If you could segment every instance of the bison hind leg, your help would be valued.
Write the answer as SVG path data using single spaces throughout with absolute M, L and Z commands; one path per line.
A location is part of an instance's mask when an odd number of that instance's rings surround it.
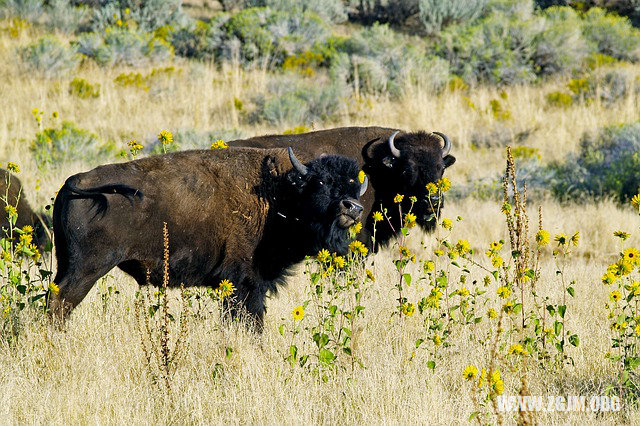
M 266 312 L 265 300 L 268 287 L 266 285 L 258 286 L 248 285 L 248 280 L 244 280 L 237 288 L 233 296 L 229 299 L 225 299 L 223 306 L 223 314 L 227 320 L 238 320 L 242 322 L 249 328 L 261 334 L 264 326 L 264 316 Z

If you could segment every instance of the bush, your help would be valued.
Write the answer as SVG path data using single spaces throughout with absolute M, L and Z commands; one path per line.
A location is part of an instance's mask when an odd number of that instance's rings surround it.
M 89 17 L 89 9 L 83 6 L 74 7 L 70 0 L 50 0 L 46 8 L 46 23 L 49 28 L 53 28 L 67 34 L 75 33 L 79 29 L 88 23 Z
M 254 122 L 264 122 L 281 127 L 295 125 L 304 125 L 331 120 L 337 115 L 340 102 L 340 96 L 343 91 L 338 85 L 320 85 L 314 82 L 306 82 L 280 78 L 269 85 L 268 96 L 260 95 L 253 100 L 257 107 L 250 116 L 250 120 Z
M 573 9 L 566 7 L 553 7 L 543 11 L 542 30 L 534 39 L 534 51 L 532 57 L 536 73 L 540 75 L 548 75 L 570 71 L 581 66 L 589 53 L 589 49 L 581 33 L 581 21 L 578 15 Z
M 180 26 L 185 24 L 188 19 L 181 6 L 182 0 L 149 0 L 145 1 L 131 0 L 99 0 L 99 8 L 95 10 L 91 25 L 94 31 L 99 32 L 103 31 L 112 26 L 116 26 L 128 23 L 143 32 L 152 32 L 163 26 L 170 25 Z
M 69 87 L 69 93 L 74 96 L 81 98 L 81 99 L 96 98 L 100 95 L 100 85 L 98 84 L 93 85 L 84 79 L 76 77 L 70 82 Z
M 595 52 L 610 56 L 620 60 L 637 61 L 640 57 L 640 31 L 632 27 L 628 19 L 614 14 L 608 14 L 605 10 L 598 8 L 592 8 L 585 15 L 582 31 L 587 41 L 592 44 L 592 47 Z
M 76 52 L 66 46 L 60 41 L 53 37 L 45 37 L 23 48 L 19 49 L 19 55 L 24 65 L 38 72 L 48 78 L 59 77 L 75 68 L 78 63 L 79 58 Z
M 113 148 L 100 142 L 97 136 L 86 130 L 78 128 L 74 123 L 65 120 L 60 127 L 56 126 L 43 129 L 37 133 L 34 141 L 32 141 L 30 148 L 33 156 L 39 168 L 47 167 L 58 167 L 67 162 L 77 160 L 85 161 L 91 164 L 98 162 L 106 155 L 111 152 Z
M 448 66 L 442 59 L 435 57 L 426 58 L 401 36 L 385 25 L 377 25 L 361 30 L 351 38 L 346 40 L 331 60 L 330 73 L 333 79 L 341 84 L 353 87 L 357 85 L 360 92 L 374 94 L 388 93 L 393 97 L 400 96 L 409 83 L 414 82 L 419 78 L 428 79 L 424 83 L 433 89 L 441 89 L 446 85 L 449 79 Z
M 570 154 L 563 163 L 554 163 L 550 168 L 554 173 L 551 187 L 555 196 L 564 200 L 572 200 L 597 197 L 612 197 L 622 202 L 627 201 L 640 190 L 640 131 L 640 121 L 635 123 L 611 126 L 603 129 L 595 136 L 588 134 L 582 137 L 578 154 Z
M 93 33 L 84 34 L 76 41 L 77 51 L 95 60 L 99 65 L 106 66 L 121 64 L 132 66 L 140 66 L 155 62 L 165 61 L 171 57 L 173 53 L 171 46 L 165 41 L 150 34 L 124 28 L 108 28 L 103 36 Z
M 320 17 L 323 21 L 333 23 L 341 23 L 347 20 L 347 15 L 345 6 L 342 0 L 316 0 L 312 1 L 298 0 L 249 0 L 245 2 L 248 5 L 256 7 L 269 7 L 270 9 L 285 12 L 294 15 L 301 15 L 307 12 L 311 12 Z
M 219 15 L 208 23 L 198 20 L 173 32 L 170 39 L 176 55 L 184 57 L 205 60 L 213 60 L 224 40 L 222 26 L 230 17 L 226 15 Z
M 256 61 L 275 66 L 280 66 L 285 58 L 309 49 L 317 43 L 323 42 L 329 35 L 329 29 L 315 13 L 307 11 L 299 15 L 267 8 L 251 8 L 242 11 L 230 18 L 223 26 L 224 36 L 219 48 L 218 55 L 227 60 L 238 60 L 245 65 Z
M 528 14 L 520 15 L 510 15 L 497 11 L 471 25 L 450 27 L 443 32 L 442 38 L 436 45 L 436 54 L 449 62 L 453 73 L 461 77 L 468 83 L 488 82 L 495 84 L 509 84 L 530 82 L 536 78 L 532 64 L 532 58 L 534 54 L 534 40 L 538 32 L 539 20 Z
M 419 0 L 419 14 L 420 20 L 426 32 L 430 34 L 439 33 L 441 29 L 453 23 L 459 23 L 465 21 L 471 21 L 480 16 L 487 4 L 488 0 Z
M 0 17 L 16 17 L 32 22 L 36 21 L 42 14 L 44 10 L 44 0 L 5 0 L 0 3 Z
M 355 10 L 353 16 L 356 19 L 368 25 L 370 25 L 376 22 L 382 23 L 403 24 L 410 17 L 419 13 L 419 0 L 351 0 L 350 2 Z

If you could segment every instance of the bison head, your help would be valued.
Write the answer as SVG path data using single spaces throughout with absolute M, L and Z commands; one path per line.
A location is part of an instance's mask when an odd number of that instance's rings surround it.
M 298 226 L 306 227 L 315 240 L 310 242 L 314 251 L 323 248 L 340 253 L 346 252 L 348 245 L 348 237 L 347 228 L 359 221 L 363 208 L 358 200 L 366 191 L 368 184 L 368 178 L 361 184 L 358 179 L 359 169 L 357 162 L 342 156 L 330 155 L 324 155 L 306 164 L 302 164 L 295 156 L 291 148 L 289 148 L 289 157 L 294 167 L 285 175 L 287 207 L 288 214 L 298 222 Z
M 435 182 L 442 177 L 445 169 L 455 163 L 456 159 L 450 154 L 451 142 L 447 136 L 438 132 L 428 133 L 424 132 L 402 133 L 396 131 L 388 139 L 373 141 L 364 146 L 362 154 L 365 160 L 364 170 L 371 176 L 373 185 L 376 189 L 376 198 L 387 204 L 393 205 L 389 202 L 397 193 L 405 195 L 403 211 L 408 211 L 410 204 L 409 197 L 414 196 L 419 200 L 414 204 L 412 212 L 416 214 L 419 225 L 427 229 L 433 226 L 433 220 L 434 208 L 442 207 L 442 200 L 435 196 L 430 197 L 425 185 L 431 182 Z M 389 209 L 392 214 L 395 209 Z

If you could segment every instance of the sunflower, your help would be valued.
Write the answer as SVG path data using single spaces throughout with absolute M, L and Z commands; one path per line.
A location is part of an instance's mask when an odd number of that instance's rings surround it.
M 233 284 L 230 280 L 225 279 L 220 282 L 218 287 L 216 291 L 221 300 L 222 299 L 226 298 L 232 295 L 235 289 Z
M 211 146 L 210 148 L 213 149 L 226 149 L 229 147 L 227 143 L 223 140 L 221 139 L 217 139 L 219 140 L 214 141 Z
M 404 218 L 405 224 L 405 225 L 407 228 L 411 228 L 415 226 L 417 218 L 415 214 L 411 213 L 407 213 Z
M 469 365 L 464 369 L 463 374 L 463 376 L 466 380 L 470 380 L 474 378 L 475 378 L 478 373 L 478 369 L 474 366 L 473 365 Z
M 305 314 L 305 312 L 303 306 L 298 306 L 294 308 L 292 312 L 293 319 L 296 321 L 300 321 L 304 318 Z
M 556 235 L 554 240 L 559 244 L 557 245 L 564 245 L 568 244 L 569 238 L 566 234 L 561 233 Z
M 623 240 L 624 241 L 630 237 L 630 234 L 626 232 L 618 230 L 614 232 L 614 236 Z
M 158 135 L 158 139 L 163 145 L 167 145 L 172 143 L 173 141 L 173 137 L 172 133 L 166 130 L 162 130 Z
M 436 186 L 437 185 L 439 190 L 444 193 L 444 192 L 448 191 L 451 187 L 451 183 L 449 179 L 445 177 L 443 177 L 436 182 Z
M 350 242 L 349 248 L 352 252 L 357 253 L 363 256 L 366 256 L 368 252 L 368 248 L 360 241 L 356 240 L 351 243 Z
M 49 291 L 55 295 L 58 295 L 59 293 L 59 286 L 53 282 L 49 284 Z
M 452 228 L 452 220 L 448 218 L 443 218 L 441 224 L 444 229 L 451 230 Z
M 401 194 L 397 194 L 394 198 L 394 203 L 401 203 L 403 201 L 404 197 L 405 196 Z
M 8 162 L 7 169 L 11 172 L 15 173 L 19 173 L 20 171 L 19 165 L 13 162 Z
M 638 195 L 634 195 L 631 200 L 631 204 L 637 209 L 640 210 L 640 194 L 636 194 Z
M 316 257 L 317 260 L 323 263 L 324 263 L 328 262 L 331 258 L 331 255 L 327 249 L 323 249 L 319 251 Z
M 402 305 L 401 310 L 404 315 L 408 317 L 412 316 L 415 312 L 415 306 L 411 303 L 406 303 Z
M 374 222 L 378 222 L 383 220 L 383 216 L 381 212 L 379 211 L 377 211 L 373 213 L 373 218 Z
M 640 262 L 640 253 L 637 249 L 633 248 L 628 248 L 623 252 L 623 256 L 626 261 L 637 264 Z

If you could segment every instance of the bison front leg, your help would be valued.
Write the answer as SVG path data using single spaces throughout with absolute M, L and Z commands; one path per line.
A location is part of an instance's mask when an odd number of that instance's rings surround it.
M 225 318 L 233 320 L 238 320 L 242 322 L 248 327 L 262 334 L 264 323 L 264 315 L 266 311 L 265 303 L 266 293 L 266 286 L 262 285 L 257 286 L 249 280 L 245 280 L 237 288 L 233 297 L 225 300 L 223 305 Z

